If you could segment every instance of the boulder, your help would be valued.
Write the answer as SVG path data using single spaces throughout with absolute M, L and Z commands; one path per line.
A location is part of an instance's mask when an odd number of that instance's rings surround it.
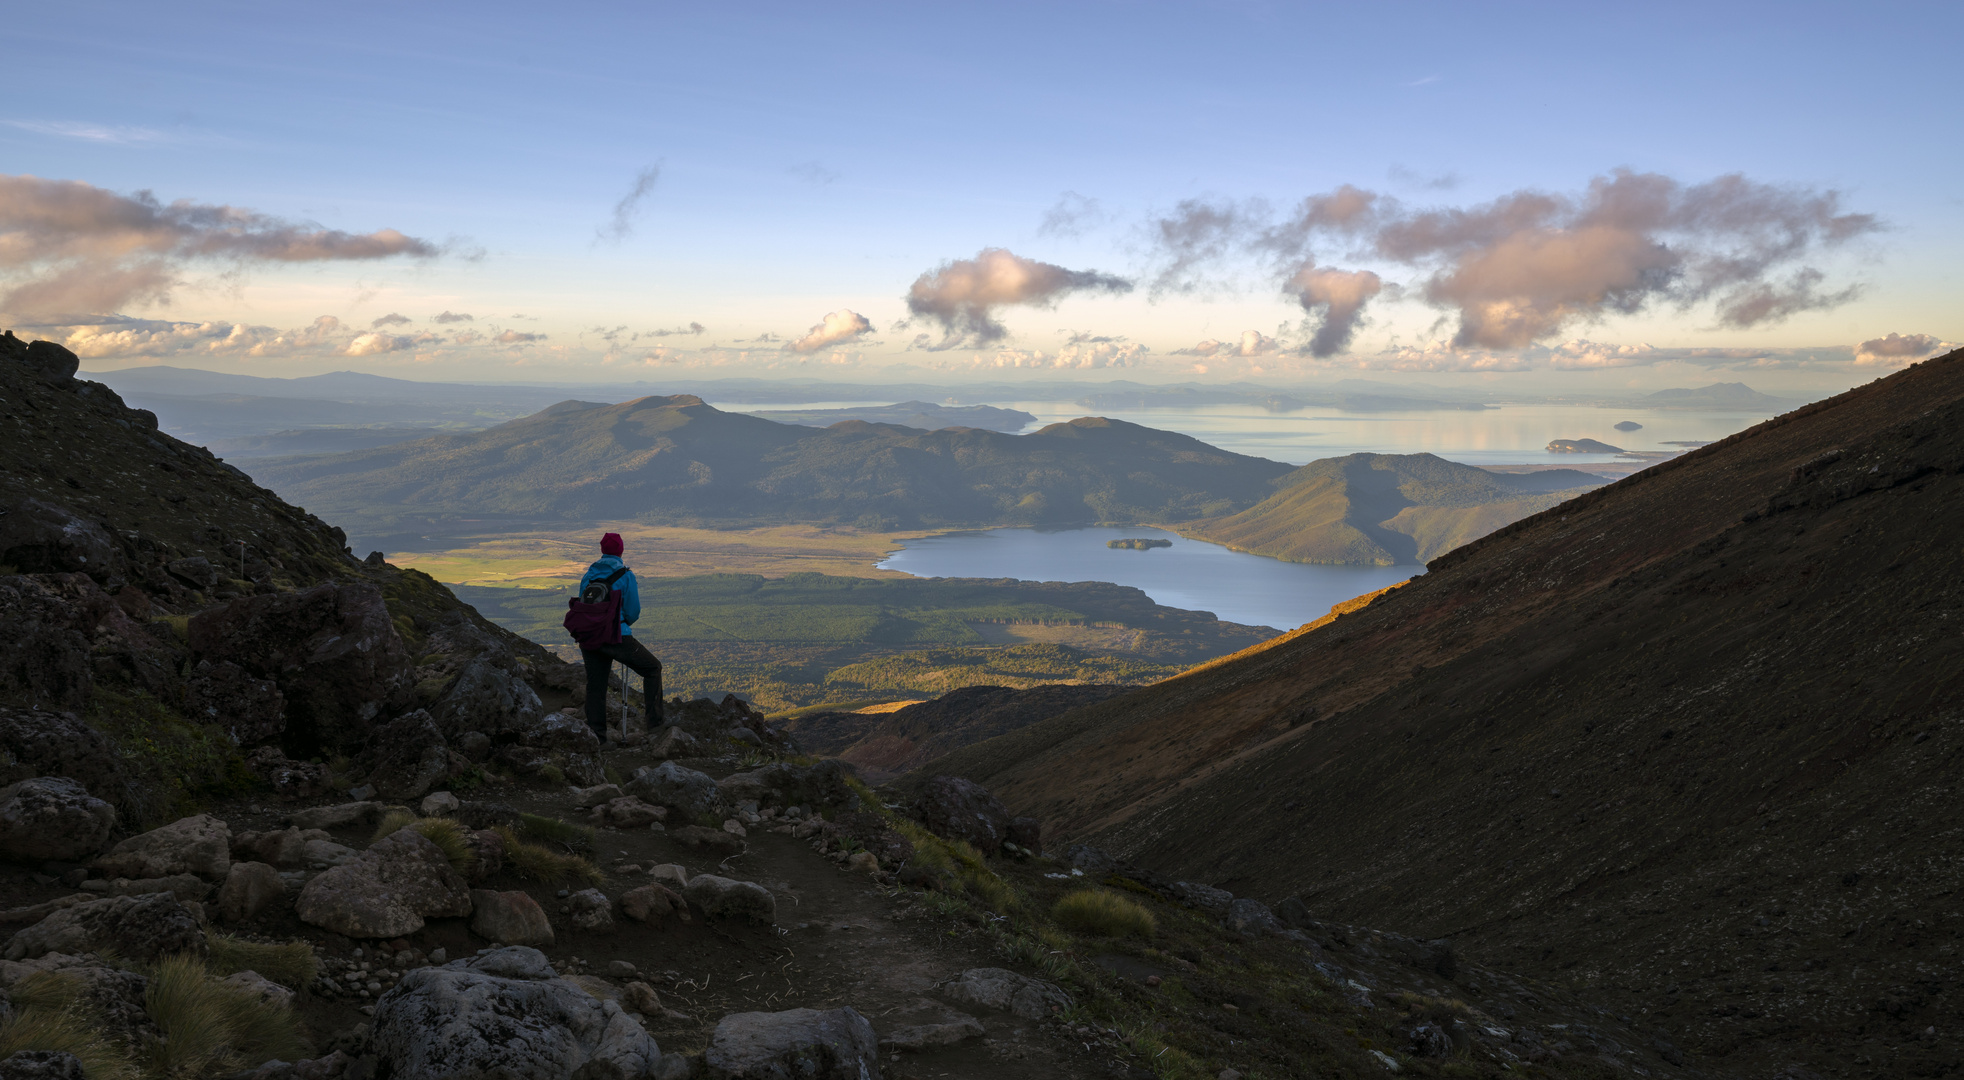
M 83 882 L 83 888 L 113 896 L 135 896 L 153 893 L 167 893 L 184 902 L 201 901 L 211 892 L 211 885 L 197 875 L 187 873 L 158 878 L 131 879 L 117 878 L 112 880 L 96 879 Z
M 440 693 L 428 711 L 447 736 L 474 731 L 489 737 L 523 730 L 544 714 L 544 706 L 536 692 L 527 684 L 515 659 L 501 647 L 479 652 L 461 668 Z
M 1285 928 L 1265 904 L 1251 898 L 1238 898 L 1230 901 L 1225 914 L 1225 924 L 1228 929 L 1238 933 L 1257 935 L 1276 933 Z
M 215 880 L 223 879 L 230 870 L 231 832 L 225 821 L 210 815 L 195 815 L 126 839 L 95 860 L 94 867 L 105 875 L 135 878 L 156 878 L 191 873 Z
M 273 679 L 255 677 L 237 664 L 227 661 L 214 662 L 207 659 L 197 664 L 186 684 L 186 713 L 191 718 L 220 726 L 242 747 L 250 747 L 277 738 L 284 732 L 286 700 Z
M 1225 917 L 1234 898 L 1232 893 L 1200 883 L 1186 882 L 1176 882 L 1169 886 L 1165 891 L 1184 904 L 1207 912 L 1218 917 Z
M 482 883 L 502 870 L 504 851 L 503 837 L 495 830 L 475 830 L 467 837 L 466 842 L 475 858 L 471 873 L 471 881 Z
M 688 881 L 682 895 L 711 919 L 743 919 L 768 924 L 775 923 L 775 898 L 770 891 L 757 883 L 699 873 Z
M 856 842 L 882 864 L 891 867 L 900 866 L 914 855 L 914 846 L 905 836 L 892 829 L 881 815 L 864 812 L 855 812 L 841 815 L 836 823 L 838 835 Z
M 947 839 L 960 839 L 991 855 L 998 853 L 1004 840 L 1008 838 L 1012 817 L 1005 806 L 982 786 L 964 778 L 944 775 L 931 778 L 923 787 L 914 806 L 915 816 L 932 832 Z
M 530 895 L 522 891 L 471 890 L 473 909 L 471 930 L 480 936 L 503 945 L 549 945 L 555 943 L 555 934 L 543 909 Z
M 331 842 L 330 834 L 322 830 L 291 827 L 286 829 L 260 832 L 246 832 L 234 835 L 232 846 L 233 860 L 256 861 L 270 864 L 277 868 L 291 869 L 307 865 L 307 845 L 313 841 Z
M 1280 921 L 1288 927 L 1301 930 L 1310 928 L 1315 921 L 1308 907 L 1300 897 L 1290 897 L 1283 900 L 1275 909 L 1275 913 Z
M 121 754 L 104 735 L 72 714 L 0 705 L 0 750 L 15 763 L 42 776 L 67 777 L 79 783 L 96 797 L 118 805 L 129 788 L 129 773 Z M 0 667 L 19 658 L 0 646 Z M 4 610 L 0 608 L 0 627 L 4 627 Z M 4 689 L 5 678 L 0 676 L 0 689 Z M 0 592 L 4 592 L 4 579 L 0 579 Z
M 247 921 L 284 896 L 285 886 L 276 867 L 264 862 L 234 862 L 231 866 L 217 899 L 218 913 L 225 921 L 235 923 Z
M 235 973 L 221 980 L 221 985 L 250 996 L 259 1003 L 281 1009 L 290 1008 L 295 996 L 294 991 L 253 971 L 248 970 Z
M 220 579 L 218 568 L 205 556 L 192 556 L 171 560 L 165 564 L 166 571 L 173 577 L 194 589 L 208 590 L 214 587 Z
M 274 680 L 287 701 L 285 743 L 292 752 L 310 754 L 318 747 L 350 748 L 359 747 L 382 717 L 400 712 L 414 689 L 414 670 L 379 589 L 367 583 L 325 584 L 299 590 L 249 596 L 192 615 L 187 627 L 191 651 L 201 659 L 232 662 L 254 677 Z
M 350 802 L 298 811 L 287 818 L 289 825 L 306 830 L 321 830 L 342 828 L 371 829 L 377 825 L 386 809 L 383 803 L 367 800 L 359 800 Z
M 574 790 L 574 807 L 578 809 L 589 809 L 600 806 L 622 797 L 623 793 L 618 785 L 607 783 Z
M 450 740 L 451 748 L 471 763 L 476 764 L 482 763 L 489 758 L 492 747 L 491 739 L 482 732 L 473 730 L 463 732 Z
M 978 968 L 964 971 L 954 979 L 936 988 L 943 996 L 967 1005 L 1009 1013 L 1027 1019 L 1043 1019 L 1072 1006 L 1074 1000 L 1056 984 L 1030 978 L 1004 969 Z
M 36 1050 L 21 1050 L 0 1060 L 0 1080 L 87 1080 L 82 1061 L 74 1055 L 64 1051 Z
M 877 1039 L 870 1021 L 849 1006 L 823 1011 L 804 1008 L 772 1013 L 754 1012 L 729 1014 L 718 1022 L 703 1059 L 710 1077 L 721 1080 L 870 1080 L 881 1075 Z
M 719 823 L 725 818 L 725 804 L 716 782 L 705 774 L 668 761 L 658 766 L 641 766 L 624 787 L 625 792 L 653 805 L 668 808 L 673 820 L 700 825 Z
M 11 565 L 24 574 L 82 573 L 100 581 L 128 570 L 123 549 L 108 530 L 96 522 L 83 518 L 65 507 L 30 497 L 15 501 L 0 518 L 0 563 Z
M 837 759 L 828 759 L 808 765 L 779 762 L 729 776 L 718 782 L 725 799 L 730 802 L 755 801 L 759 806 L 857 808 L 859 799 L 846 782 L 849 772 Z
M 245 761 L 247 770 L 264 781 L 282 799 L 311 798 L 326 794 L 330 789 L 329 776 L 325 767 L 318 763 L 293 760 L 277 747 L 261 746 L 247 755 Z
M 667 887 L 659 883 L 650 883 L 628 891 L 621 898 L 622 913 L 637 921 L 644 922 L 656 921 L 678 912 L 686 922 L 689 917 L 684 899 Z
M 644 829 L 656 822 L 665 819 L 668 812 L 666 808 L 652 805 L 635 796 L 622 796 L 594 809 L 590 817 L 594 824 L 621 829 Z
M 148 964 L 165 955 L 188 952 L 203 958 L 208 949 L 204 930 L 193 913 L 171 894 L 162 892 L 139 896 L 114 897 L 80 902 L 60 910 L 16 933 L 6 946 L 6 960 L 32 959 L 56 952 L 72 955 L 87 953 L 112 953 L 126 962 Z
M 674 890 L 680 890 L 686 887 L 689 877 L 686 868 L 679 864 L 669 863 L 652 866 L 648 872 L 652 879 Z
M 406 801 L 419 799 L 449 774 L 449 753 L 443 734 L 426 710 L 414 710 L 376 728 L 356 763 L 357 768 L 368 774 L 368 781 L 382 798 Z
M 435 844 L 412 829 L 399 829 L 357 856 L 316 876 L 301 890 L 295 912 L 302 921 L 354 939 L 397 938 L 423 928 L 425 917 L 471 915 L 471 891 Z
M 446 791 L 431 794 L 425 797 L 419 805 L 419 811 L 424 817 L 445 816 L 452 816 L 461 809 L 461 801 L 452 793 Z
M 614 928 L 612 901 L 598 889 L 590 888 L 573 893 L 567 901 L 570 912 L 570 921 L 576 929 L 592 932 L 611 932 Z
M 1042 849 L 1042 824 L 1040 820 L 1033 817 L 1024 816 L 1013 818 L 1010 823 L 1006 840 L 1034 853 L 1040 853 Z
M 657 992 L 650 984 L 638 980 L 629 982 L 621 988 L 620 997 L 622 1005 L 631 1011 L 647 1016 L 663 1016 L 666 1012 Z
M 570 755 L 592 755 L 600 750 L 599 738 L 581 715 L 562 710 L 543 715 L 530 722 L 520 732 L 519 741 L 522 745 Z
M 119 969 L 99 960 L 54 952 L 29 961 L 0 961 L 0 985 L 11 988 L 24 979 L 39 973 L 56 973 L 79 993 L 77 1005 L 91 1017 L 98 1030 L 113 1040 L 138 1045 L 150 1043 L 161 1035 L 146 1009 L 148 981 L 143 975 Z
M 10 859 L 35 861 L 50 860 L 75 861 L 86 859 L 102 849 L 116 823 L 114 807 L 90 794 L 83 785 L 65 777 L 45 777 L 19 781 L 0 790 L 0 855 Z
M 894 1051 L 918 1052 L 956 1044 L 965 1040 L 985 1036 L 985 1029 L 975 1017 L 964 1016 L 958 1019 L 941 1023 L 912 1025 L 895 1029 L 881 1040 L 882 1047 Z
M 655 1042 L 619 1002 L 597 1000 L 567 980 L 556 978 L 544 956 L 529 948 L 503 948 L 460 962 L 412 970 L 377 1002 L 366 1050 L 376 1058 L 376 1074 L 395 1080 L 461 1080 L 478 1076 L 508 1080 L 636 1080 L 658 1074 L 662 1056 Z
M 679 727 L 671 725 L 660 728 L 651 738 L 645 752 L 650 756 L 660 759 L 670 759 L 702 756 L 706 751 L 705 744 Z

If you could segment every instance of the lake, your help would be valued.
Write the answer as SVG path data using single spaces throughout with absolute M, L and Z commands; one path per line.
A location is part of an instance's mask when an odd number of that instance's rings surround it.
M 906 546 L 877 565 L 921 577 L 1013 578 L 1040 581 L 1105 581 L 1139 588 L 1160 605 L 1211 612 L 1225 621 L 1289 630 L 1326 614 L 1332 605 L 1424 573 L 1423 566 L 1331 566 L 1294 563 L 1248 554 L 1148 527 L 1089 527 L 1069 529 L 1000 528 L 905 540 Z M 1124 538 L 1170 539 L 1172 547 L 1143 550 L 1109 549 L 1106 542 Z

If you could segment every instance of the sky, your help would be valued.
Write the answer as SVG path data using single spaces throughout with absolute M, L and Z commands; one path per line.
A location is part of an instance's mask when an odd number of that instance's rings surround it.
M 0 101 L 0 325 L 67 343 L 92 371 L 155 364 L 285 376 L 344 369 L 435 380 L 629 382 L 734 377 L 933 381 L 1104 379 L 1305 384 L 1347 377 L 1541 394 L 1743 381 L 1768 393 L 1819 397 L 1964 342 L 1956 251 L 1964 248 L 1958 100 L 1937 49 L 1964 31 L 1964 7 L 1952 4 L 750 4 L 66 4 L 10 12 L 9 91 Z

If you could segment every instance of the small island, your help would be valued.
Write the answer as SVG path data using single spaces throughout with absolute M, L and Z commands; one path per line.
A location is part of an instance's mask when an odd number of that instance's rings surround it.
M 1615 424 L 1614 428 L 1619 431 L 1627 432 L 1639 430 L 1644 426 L 1639 423 L 1627 420 Z
M 1166 539 L 1150 538 L 1126 538 L 1108 541 L 1106 546 L 1111 549 L 1136 550 L 1142 551 L 1157 548 L 1167 548 L 1172 546 L 1172 541 Z
M 1623 449 L 1592 439 L 1556 439 L 1547 444 L 1547 450 L 1552 453 L 1578 453 L 1619 454 L 1624 453 Z

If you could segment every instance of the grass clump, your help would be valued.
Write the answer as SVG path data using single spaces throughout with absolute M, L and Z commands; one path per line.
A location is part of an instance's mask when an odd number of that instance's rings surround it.
M 140 1074 L 124 1046 L 104 1035 L 100 1024 L 80 1006 L 81 988 L 77 979 L 55 973 L 38 973 L 22 980 L 9 991 L 15 1011 L 0 1027 L 0 1060 L 19 1051 L 51 1051 L 71 1053 L 81 1061 L 87 1080 L 139 1080 Z
M 455 819 L 438 817 L 422 818 L 407 810 L 393 810 L 385 814 L 370 842 L 377 842 L 403 828 L 409 828 L 419 833 L 436 845 L 453 868 L 460 874 L 468 876 L 477 866 L 477 857 L 469 842 L 469 830 Z
M 1065 895 L 1052 908 L 1051 917 L 1057 923 L 1078 933 L 1103 937 L 1119 937 L 1131 935 L 1149 938 L 1157 931 L 1157 920 L 1151 912 L 1136 902 L 1119 894 L 1097 889 L 1080 889 Z
M 995 911 L 1006 913 L 1021 906 L 1021 899 L 1014 887 L 990 870 L 980 852 L 965 841 L 943 839 L 913 821 L 888 814 L 889 824 L 907 838 L 914 846 L 912 864 L 960 887 L 964 891 Z
M 145 996 L 146 1010 L 165 1038 L 149 1047 L 149 1072 L 156 1077 L 193 1078 L 216 1076 L 274 1058 L 297 1061 L 307 1050 L 292 1009 L 268 1004 L 252 992 L 226 985 L 214 977 L 204 962 L 192 956 L 182 955 L 162 959 L 150 974 Z
M 555 885 L 570 884 L 599 885 L 604 879 L 604 874 L 587 857 L 555 851 L 545 846 L 522 839 L 515 830 L 500 825 L 496 830 L 504 842 L 504 860 L 518 876 L 545 884 Z
M 251 942 L 226 933 L 207 933 L 210 955 L 209 966 L 216 975 L 225 976 L 248 970 L 296 991 L 302 990 L 318 976 L 318 963 L 311 946 L 305 940 L 274 943 Z
M 520 813 L 520 824 L 526 837 L 541 843 L 559 845 L 569 851 L 577 852 L 590 851 L 594 848 L 596 833 L 592 827 L 570 823 L 555 818 L 527 813 Z

